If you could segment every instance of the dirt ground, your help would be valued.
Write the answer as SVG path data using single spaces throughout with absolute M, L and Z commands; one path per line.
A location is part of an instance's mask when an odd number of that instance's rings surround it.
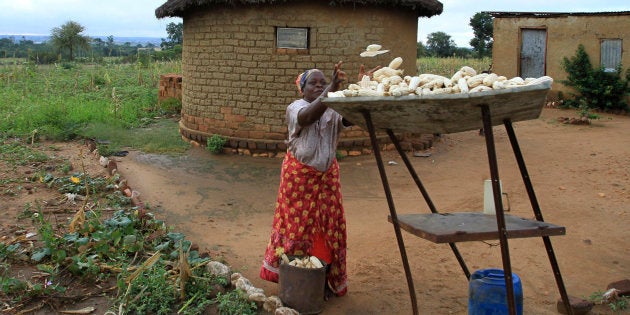
M 545 221 L 566 227 L 566 235 L 550 237 L 569 296 L 585 298 L 598 291 L 604 291 L 609 283 L 630 277 L 630 116 L 603 114 L 590 125 L 559 124 L 557 117 L 576 117 L 575 111 L 545 108 L 539 119 L 514 123 L 515 130 Z M 198 244 L 201 249 L 222 256 L 234 270 L 240 272 L 268 295 L 278 295 L 278 285 L 260 280 L 258 273 L 270 232 L 279 177 L 281 159 L 227 155 L 214 155 L 200 148 L 193 148 L 186 155 L 174 157 L 133 152 L 125 157 L 117 157 L 118 171 L 157 216 Z M 389 209 L 373 155 L 343 158 L 340 164 L 348 232 L 349 293 L 327 301 L 322 314 L 410 314 L 412 309 L 404 271 L 393 227 L 387 220 Z M 484 138 L 474 131 L 443 135 L 435 141 L 428 157 L 409 157 L 439 212 L 483 211 L 483 180 L 490 178 Z M 450 248 L 444 244 L 436 244 L 402 231 L 421 314 L 467 314 L 468 283 Z M 559 294 L 541 238 L 509 239 L 509 249 L 513 271 L 522 279 L 525 314 L 557 314 L 556 305 Z M 533 213 L 504 128 L 500 126 L 493 128 L 503 189 L 509 196 L 510 214 L 533 219 Z M 429 209 L 399 157 L 393 152 L 384 152 L 387 175 L 398 214 L 428 213 Z M 502 266 L 499 241 L 457 243 L 470 271 Z M 612 314 L 606 306 L 594 308 L 591 314 Z
M 515 130 L 545 221 L 566 227 L 566 235 L 551 238 L 565 284 L 570 295 L 585 298 L 597 291 L 603 291 L 610 282 L 630 278 L 630 208 L 630 117 L 604 114 L 590 125 L 559 124 L 557 117 L 575 117 L 575 111 L 546 108 L 539 119 L 514 123 Z M 201 149 L 193 149 L 187 156 L 174 158 L 133 152 L 119 161 L 119 171 L 154 209 L 156 213 L 204 248 L 221 253 L 235 270 L 240 272 L 269 295 L 278 294 L 278 285 L 260 280 L 258 273 L 270 231 L 279 176 L 280 159 L 209 154 Z M 411 302 L 393 227 L 387 220 L 389 211 L 374 157 L 368 155 L 343 159 L 340 164 L 348 231 L 349 294 L 328 300 L 322 314 L 411 314 Z M 444 135 L 436 141 L 429 157 L 411 157 L 412 162 L 439 212 L 483 211 L 483 180 L 489 178 L 485 141 L 476 131 Z M 403 236 L 414 281 L 421 314 L 465 314 L 467 309 L 468 283 L 449 247 L 443 244 L 436 244 L 403 232 Z M 513 270 L 522 280 L 526 314 L 555 314 L 559 294 L 542 240 L 538 238 L 510 239 L 509 248 Z M 511 214 L 527 218 L 534 218 L 504 127 L 495 127 L 494 131 L 503 191 L 509 194 Z M 387 174 L 398 214 L 411 213 L 428 213 L 429 209 L 399 157 L 392 152 L 386 152 Z M 502 266 L 500 248 L 497 241 L 457 243 L 458 247 L 471 271 Z

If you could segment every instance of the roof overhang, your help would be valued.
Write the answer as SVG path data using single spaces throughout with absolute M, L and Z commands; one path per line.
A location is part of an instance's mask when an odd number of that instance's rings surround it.
M 183 17 L 188 11 L 215 5 L 221 5 L 234 7 L 240 5 L 271 5 L 302 1 L 300 0 L 201 0 L 169 0 L 154 11 L 157 18 L 176 17 Z M 350 6 L 354 7 L 365 6 L 376 6 L 400 8 L 413 11 L 420 17 L 429 17 L 441 14 L 443 10 L 443 4 L 436 0 L 324 0 L 327 4 L 333 7 L 337 7 Z M 311 3 L 314 1 L 307 1 Z

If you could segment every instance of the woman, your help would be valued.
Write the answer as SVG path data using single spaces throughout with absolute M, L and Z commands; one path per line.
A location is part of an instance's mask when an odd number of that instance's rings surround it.
M 282 165 L 281 177 L 271 235 L 260 272 L 261 278 L 278 283 L 279 262 L 282 254 L 301 256 L 303 255 L 316 256 L 328 264 L 327 277 L 327 287 L 338 296 L 344 295 L 347 291 L 346 254 L 346 228 L 339 176 L 339 168 L 336 158 L 336 151 L 339 132 L 351 124 L 344 120 L 340 114 L 326 107 L 320 100 L 330 92 L 338 91 L 347 74 L 341 70 L 342 61 L 335 65 L 330 85 L 320 70 L 314 69 L 308 70 L 299 76 L 296 83 L 303 98 L 293 102 L 287 107 L 286 118 L 288 125 L 288 149 Z

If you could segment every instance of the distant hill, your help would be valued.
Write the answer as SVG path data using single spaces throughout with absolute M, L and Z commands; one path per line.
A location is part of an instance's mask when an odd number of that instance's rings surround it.
M 151 37 L 118 37 L 114 36 L 114 42 L 117 44 L 123 44 L 129 42 L 133 46 L 140 44 L 144 46 L 149 43 L 151 43 L 158 46 L 162 43 L 161 38 Z M 41 43 L 49 40 L 50 36 L 44 35 L 14 35 L 0 34 L 0 38 L 13 38 L 14 41 L 18 42 L 24 40 L 30 40 L 36 43 Z M 94 38 L 99 38 L 106 42 L 108 36 L 88 36 Z

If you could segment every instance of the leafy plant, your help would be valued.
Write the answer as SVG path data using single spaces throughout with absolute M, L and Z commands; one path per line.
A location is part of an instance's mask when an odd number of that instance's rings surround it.
M 172 308 L 176 301 L 176 292 L 174 283 L 168 280 L 167 275 L 168 273 L 163 263 L 156 263 L 154 266 L 144 271 L 141 275 L 136 277 L 127 285 L 123 279 L 119 279 L 118 283 L 121 290 L 127 290 L 124 302 L 127 313 L 144 314 L 150 313 L 155 314 L 171 314 Z M 121 274 L 121 278 L 127 277 L 129 274 Z
M 586 107 L 590 109 L 613 110 L 628 110 L 628 104 L 625 103 L 624 98 L 626 93 L 630 92 L 630 68 L 626 72 L 625 77 L 622 76 L 622 69 L 620 64 L 614 72 L 608 72 L 602 67 L 594 69 L 586 52 L 583 45 L 579 45 L 575 56 L 569 58 L 565 57 L 562 64 L 563 68 L 568 74 L 567 79 L 560 82 L 566 86 L 574 88 L 577 92 L 571 94 L 573 98 L 564 100 L 564 106 L 575 108 Z
M 591 112 L 591 110 L 586 102 L 582 101 L 580 101 L 580 105 L 578 107 L 578 115 L 585 118 L 590 120 L 595 119 L 599 119 L 600 117 L 599 115 Z
M 215 302 L 217 303 L 219 312 L 226 315 L 253 315 L 257 314 L 257 305 L 253 302 L 249 302 L 243 291 L 239 289 L 236 289 L 222 294 L 218 292 Z
M 18 138 L 12 138 L 0 137 L 0 159 L 9 162 L 10 165 L 24 165 L 37 163 L 41 163 L 51 160 L 47 155 L 36 148 L 31 146 L 25 146 L 23 142 Z
M 211 152 L 216 154 L 224 152 L 223 151 L 223 147 L 227 141 L 225 138 L 217 134 L 213 134 L 212 136 L 207 139 L 207 149 Z
M 170 97 L 159 102 L 159 110 L 163 112 L 165 114 L 177 114 L 181 112 L 182 107 L 182 103 L 178 98 Z
M 225 287 L 229 282 L 227 279 L 210 275 L 206 268 L 193 268 L 193 274 L 186 284 L 186 296 L 187 300 L 177 313 L 182 314 L 188 314 L 193 315 L 198 314 L 202 314 L 207 307 L 215 303 L 215 302 L 212 298 L 212 289 L 218 286 Z M 203 266 L 203 262 L 207 262 L 207 260 L 203 260 L 198 266 Z
M 596 304 L 607 304 L 613 312 L 618 312 L 627 308 L 630 301 L 629 297 L 623 296 L 617 296 L 613 291 L 613 295 L 608 292 L 596 291 L 589 296 L 588 300 Z

